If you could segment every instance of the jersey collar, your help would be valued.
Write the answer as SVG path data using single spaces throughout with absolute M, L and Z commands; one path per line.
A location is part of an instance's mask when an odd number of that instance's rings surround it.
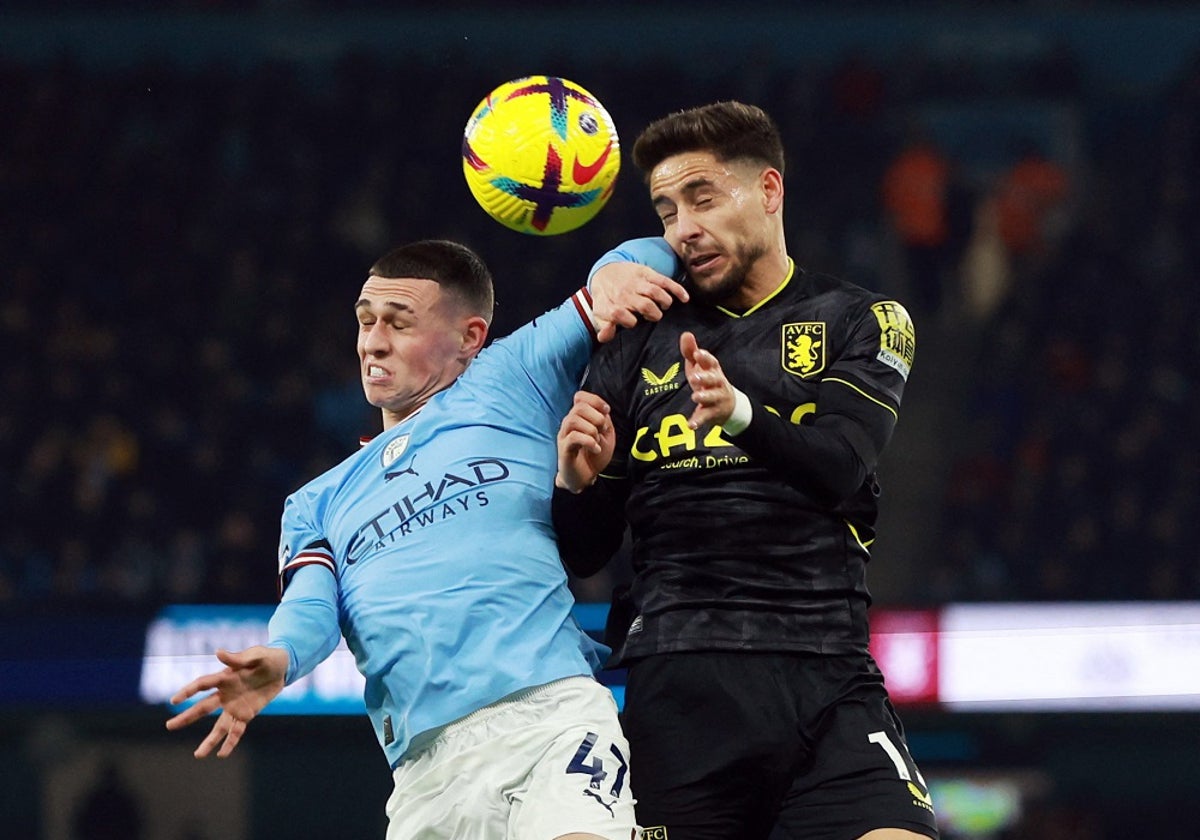
M 781 293 L 791 280 L 795 272 L 795 265 L 793 259 L 788 256 L 788 270 L 785 276 L 779 285 L 770 293 L 761 300 L 743 312 L 739 313 L 719 305 L 714 308 L 733 318 L 742 318 L 750 315 L 762 307 L 775 297 Z

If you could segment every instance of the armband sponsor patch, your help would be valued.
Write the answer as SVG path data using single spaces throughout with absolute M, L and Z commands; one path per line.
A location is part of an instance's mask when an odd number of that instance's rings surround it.
M 871 309 L 877 320 L 880 327 L 880 348 L 876 356 L 877 360 L 893 368 L 907 381 L 915 355 L 915 329 L 907 312 L 902 305 L 894 301 L 885 301 L 872 305 Z
M 808 378 L 817 374 L 824 370 L 826 365 L 826 327 L 825 322 L 794 322 L 781 325 L 781 364 L 784 370 L 802 378 Z

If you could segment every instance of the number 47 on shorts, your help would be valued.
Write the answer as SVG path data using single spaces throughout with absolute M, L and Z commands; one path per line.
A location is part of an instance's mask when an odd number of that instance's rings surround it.
M 589 777 L 588 785 L 584 790 L 585 795 L 591 796 L 610 812 L 623 791 L 629 764 L 616 744 L 609 744 L 609 751 L 617 763 L 611 766 L 615 772 L 611 774 L 605 765 L 606 757 L 595 753 L 595 748 L 599 736 L 595 733 L 589 732 L 583 740 L 565 771 L 568 774 L 582 774 Z M 609 785 L 610 774 L 614 776 Z

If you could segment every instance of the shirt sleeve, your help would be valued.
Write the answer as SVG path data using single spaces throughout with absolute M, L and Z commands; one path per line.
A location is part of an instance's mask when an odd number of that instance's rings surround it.
M 620 262 L 632 262 L 644 265 L 661 274 L 678 279 L 682 276 L 682 268 L 674 252 L 663 237 L 645 237 L 626 241 L 602 255 L 593 265 L 588 276 L 588 286 L 590 290 L 592 278 L 599 269 L 611 263 Z
M 288 685 L 309 673 L 335 650 L 342 638 L 338 624 L 336 579 L 325 571 L 314 566 L 297 569 L 268 625 L 268 646 L 280 648 L 288 652 L 289 664 L 286 679 Z
M 752 419 L 745 429 L 729 436 L 748 454 L 773 464 L 793 483 L 834 506 L 851 496 L 876 469 L 877 463 L 895 428 L 905 382 L 911 367 L 915 346 L 915 334 L 907 314 L 898 303 L 887 301 L 873 304 L 852 324 L 845 349 L 820 383 L 812 425 L 795 425 L 769 412 L 751 397 Z
M 487 351 L 488 357 L 475 360 L 468 374 L 485 382 L 485 387 L 513 398 L 524 398 L 553 419 L 556 428 L 581 383 L 595 341 L 596 329 L 592 315 L 590 294 L 583 288 L 565 302 L 493 344 Z
M 340 640 L 336 568 L 331 547 L 318 527 L 305 495 L 304 489 L 287 499 L 282 519 L 279 559 L 279 587 L 281 600 L 268 625 L 268 646 L 282 648 L 289 653 L 289 666 L 286 680 L 288 685 L 310 672 L 335 649 Z

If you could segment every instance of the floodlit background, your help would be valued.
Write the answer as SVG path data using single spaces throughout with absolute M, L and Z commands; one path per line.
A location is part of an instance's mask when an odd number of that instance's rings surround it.
M 0 834 L 17 838 L 381 837 L 390 776 L 365 721 L 353 714 L 353 674 L 335 673 L 305 712 L 259 719 L 233 760 L 194 762 L 200 730 L 166 734 L 159 681 L 209 664 L 217 638 L 252 639 L 275 596 L 276 531 L 285 494 L 346 455 L 379 421 L 362 401 L 352 344 L 352 304 L 368 265 L 394 244 L 430 236 L 461 239 L 480 251 L 497 275 L 497 336 L 569 296 L 608 246 L 660 229 L 628 156 L 611 203 L 585 228 L 553 239 L 523 237 L 486 218 L 461 178 L 460 133 L 474 105 L 501 81 L 535 72 L 563 75 L 590 89 L 611 112 L 627 151 L 646 122 L 673 110 L 731 97 L 766 107 L 785 132 L 788 243 L 798 264 L 898 296 L 915 318 L 919 347 L 898 430 L 880 468 L 885 495 L 869 581 L 876 599 L 876 644 L 949 838 L 1193 838 L 1200 813 L 1200 554 L 1193 534 L 1200 503 L 1200 6 L 1157 2 L 528 3 L 259 0 L 8 0 L 0 10 L 0 668 Z M 582 603 L 602 603 L 624 568 L 573 585 Z

